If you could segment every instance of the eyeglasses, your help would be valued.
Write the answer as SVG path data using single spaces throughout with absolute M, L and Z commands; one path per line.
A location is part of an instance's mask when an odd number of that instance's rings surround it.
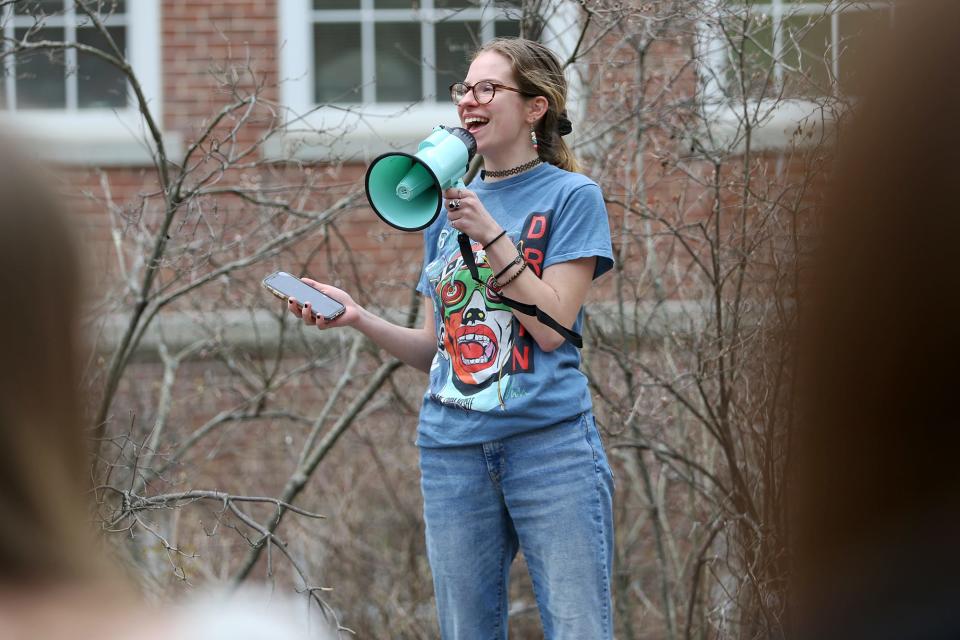
M 486 104 L 492 101 L 496 93 L 497 88 L 515 92 L 525 96 L 532 97 L 532 94 L 527 93 L 515 88 L 487 80 L 483 80 L 471 86 L 464 83 L 455 83 L 449 86 L 452 101 L 457 104 L 465 97 L 468 91 L 472 91 L 475 99 L 479 104 Z

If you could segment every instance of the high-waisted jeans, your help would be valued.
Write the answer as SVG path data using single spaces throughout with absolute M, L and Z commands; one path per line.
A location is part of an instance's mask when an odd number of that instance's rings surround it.
M 507 589 L 510 564 L 521 548 L 529 568 L 546 640 L 603 640 L 612 638 L 611 583 L 613 544 L 612 510 L 613 478 L 591 413 L 585 413 L 571 421 L 481 445 L 420 449 L 421 486 L 424 497 L 427 549 L 433 576 L 441 632 L 443 640 L 499 640 L 507 637 Z

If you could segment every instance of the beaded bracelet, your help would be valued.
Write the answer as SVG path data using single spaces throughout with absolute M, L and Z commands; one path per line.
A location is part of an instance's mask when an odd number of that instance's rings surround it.
M 512 282 L 527 268 L 528 264 L 526 261 L 523 261 L 521 267 L 509 278 L 504 282 L 502 284 L 494 279 L 497 285 L 497 289 L 498 291 L 503 289 Z
M 506 234 L 506 230 L 502 230 L 497 236 L 490 241 L 481 247 L 484 251 L 485 250 Z
M 522 255 L 518 253 L 517 257 L 511 262 L 507 265 L 498 273 L 494 277 L 494 281 L 499 281 L 499 278 L 503 276 L 510 268 L 518 264 L 523 261 Z

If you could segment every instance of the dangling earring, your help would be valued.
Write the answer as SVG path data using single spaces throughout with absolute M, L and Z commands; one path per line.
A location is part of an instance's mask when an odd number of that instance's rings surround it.
M 538 142 L 534 128 L 535 127 L 531 127 L 530 132 L 530 136 L 532 145 L 534 149 L 538 152 Z

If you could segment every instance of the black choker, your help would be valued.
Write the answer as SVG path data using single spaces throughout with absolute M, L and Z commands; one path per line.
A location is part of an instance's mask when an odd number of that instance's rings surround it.
M 481 170 L 481 179 L 485 179 L 486 177 L 501 178 L 519 174 L 533 168 L 543 162 L 541 158 L 537 157 L 531 161 L 509 169 L 492 171 Z

